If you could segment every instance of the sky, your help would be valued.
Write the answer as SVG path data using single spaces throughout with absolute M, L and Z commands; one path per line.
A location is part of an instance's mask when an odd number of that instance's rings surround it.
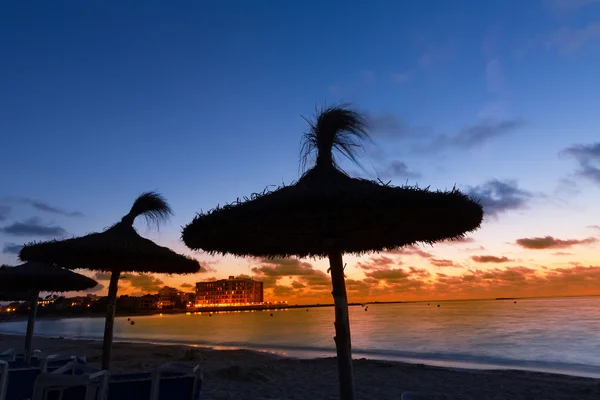
M 12 265 L 19 263 L 17 254 L 21 244 L 36 240 L 60 239 L 100 231 L 120 220 L 140 193 L 154 189 L 166 196 L 175 214 L 159 231 L 136 221 L 139 234 L 199 260 L 204 268 L 200 274 L 182 276 L 129 274 L 122 282 L 120 293 L 139 295 L 169 285 L 192 291 L 194 282 L 243 274 L 265 282 L 267 300 L 287 300 L 292 303 L 331 302 L 327 260 L 219 258 L 188 250 L 180 239 L 181 228 L 199 212 L 298 178 L 300 139 L 317 107 L 349 102 L 368 117 L 373 144 L 367 144 L 358 166 L 341 162 L 350 175 L 438 189 L 457 187 L 479 199 L 485 210 L 484 224 L 465 241 L 404 248 L 397 252 L 345 257 L 349 301 L 451 299 L 600 294 L 600 0 L 475 1 L 412 0 L 400 1 L 203 1 L 87 2 L 73 1 L 3 2 L 0 8 L 0 262 Z M 86 273 L 100 281 L 96 293 L 107 293 L 107 274 Z

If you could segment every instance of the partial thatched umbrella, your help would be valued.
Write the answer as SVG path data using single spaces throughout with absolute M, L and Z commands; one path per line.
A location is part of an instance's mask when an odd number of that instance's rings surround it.
M 31 302 L 30 310 L 26 333 L 25 347 L 26 363 L 30 362 L 35 321 L 38 304 L 39 291 L 54 292 L 79 291 L 89 289 L 96 286 L 97 282 L 89 277 L 72 272 L 52 265 L 35 262 L 28 262 L 14 267 L 4 266 L 0 267 L 0 291 L 3 299 L 20 300 L 24 299 L 25 292 L 27 292 L 27 297 Z
M 111 272 L 103 347 L 102 369 L 110 369 L 110 361 L 116 300 L 119 278 L 122 272 L 169 273 L 185 274 L 199 272 L 200 266 L 196 260 L 176 253 L 140 236 L 132 226 L 137 216 L 145 216 L 149 222 L 158 223 L 172 215 L 170 207 L 160 193 L 148 192 L 139 196 L 135 201 L 129 213 L 113 226 L 101 233 L 92 233 L 82 237 L 58 241 L 52 241 L 25 245 L 18 256 L 23 260 L 49 262 L 70 269 L 82 268 L 92 270 Z
M 325 109 L 317 117 L 304 137 L 304 159 L 316 150 L 316 164 L 301 177 L 297 183 L 277 190 L 253 195 L 251 199 L 240 201 L 197 215 L 193 221 L 183 229 L 182 238 L 188 247 L 214 253 L 261 257 L 329 257 L 336 319 L 336 342 L 341 394 L 342 399 L 353 399 L 354 395 L 347 299 L 342 253 L 362 254 L 369 252 L 391 250 L 418 242 L 432 243 L 443 240 L 460 238 L 467 232 L 477 229 L 482 221 L 483 211 L 480 205 L 456 189 L 446 192 L 425 190 L 414 187 L 396 187 L 362 179 L 351 178 L 339 168 L 333 156 L 333 148 L 355 162 L 354 150 L 360 147 L 360 140 L 368 138 L 364 116 L 343 105 Z

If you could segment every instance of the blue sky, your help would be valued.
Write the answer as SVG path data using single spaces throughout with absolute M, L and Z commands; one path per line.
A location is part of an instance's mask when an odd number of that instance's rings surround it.
M 2 262 L 16 264 L 15 247 L 24 242 L 96 232 L 118 220 L 141 191 L 157 189 L 167 197 L 176 212 L 171 222 L 158 233 L 140 226 L 140 233 L 182 252 L 186 251 L 179 239 L 180 226 L 189 222 L 196 212 L 263 189 L 267 185 L 297 180 L 300 137 L 306 125 L 301 116 L 312 116 L 316 106 L 350 101 L 370 117 L 374 144 L 361 159 L 365 170 L 346 164 L 348 171 L 401 184 L 407 182 L 441 189 L 457 186 L 481 196 L 489 216 L 475 238 L 487 252 L 506 253 L 521 251 L 505 244 L 523 237 L 551 236 L 563 240 L 581 240 L 599 234 L 591 226 L 600 224 L 600 150 L 592 146 L 598 142 L 600 119 L 600 2 L 595 0 L 489 1 L 327 1 L 283 2 L 265 1 L 181 2 L 149 1 L 142 3 L 61 1 L 4 2 L 0 15 L 0 133 L 0 241 Z M 212 258 L 199 254 L 200 259 L 213 262 L 216 277 L 251 271 L 248 261 Z M 519 263 L 536 267 L 556 262 L 545 256 L 520 256 Z M 567 262 L 600 263 L 587 246 Z M 460 259 L 459 249 L 439 250 Z

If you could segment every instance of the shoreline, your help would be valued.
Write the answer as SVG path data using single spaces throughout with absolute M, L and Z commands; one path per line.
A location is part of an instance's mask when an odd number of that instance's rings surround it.
M 316 308 L 320 308 L 333 307 L 333 304 L 319 304 L 297 305 L 280 305 L 256 306 L 232 306 L 210 307 L 183 309 L 156 309 L 145 311 L 128 312 L 126 311 L 116 312 L 114 317 L 130 317 L 160 315 L 171 315 L 193 313 L 214 313 L 225 312 L 248 311 L 272 311 L 289 309 Z M 105 311 L 92 312 L 63 314 L 37 315 L 36 320 L 40 320 L 45 319 L 50 320 L 72 318 L 105 318 Z M 0 319 L 0 324 L 4 322 L 15 322 L 29 319 L 27 314 L 15 315 L 4 319 Z M 363 306 L 361 303 L 349 303 L 349 307 Z M 365 303 L 368 304 L 389 304 L 387 303 Z M 392 302 L 399 304 L 408 302 Z
M 300 399 L 338 399 L 337 366 L 335 357 L 304 359 L 292 358 L 286 355 L 246 349 L 224 349 L 178 344 L 152 344 L 133 341 L 118 341 L 113 344 L 113 371 L 147 371 L 165 363 L 174 361 L 200 365 L 204 372 L 203 399 Z M 585 399 L 596 399 L 600 397 L 600 379 L 587 378 L 556 374 L 505 369 L 491 370 L 448 368 L 402 362 L 355 358 L 354 363 L 357 399 L 390 400 L 399 398 L 402 392 L 412 390 L 437 395 L 439 399 L 542 399 L 546 400 Z M 82 340 L 50 338 L 36 336 L 33 343 L 35 348 L 43 350 L 47 354 L 57 353 L 86 354 L 88 363 L 95 366 L 100 365 L 102 342 L 95 340 Z M 19 335 L 0 334 L 0 350 L 22 347 L 23 337 Z
M 414 353 L 405 353 L 382 350 L 365 350 L 354 348 L 353 353 L 353 360 L 364 360 L 388 362 L 454 370 L 477 371 L 521 371 L 527 373 L 538 373 L 598 380 L 600 383 L 600 367 L 583 364 L 575 364 L 529 360 L 519 360 L 487 358 L 456 354 Z M 300 347 L 296 346 L 271 346 L 263 344 L 241 343 L 230 342 L 226 343 L 189 342 L 183 341 L 137 338 L 127 338 L 115 336 L 112 342 L 123 344 L 131 343 L 140 345 L 182 347 L 190 349 L 200 349 L 206 351 L 246 351 L 289 359 L 302 360 L 309 360 L 335 358 L 335 348 Z M 74 336 L 46 335 L 36 334 L 35 338 L 43 340 L 62 340 L 75 343 L 86 342 L 101 343 L 103 338 L 92 336 Z M 23 338 L 22 333 L 0 331 L 0 339 L 4 336 L 12 338 L 17 341 Z

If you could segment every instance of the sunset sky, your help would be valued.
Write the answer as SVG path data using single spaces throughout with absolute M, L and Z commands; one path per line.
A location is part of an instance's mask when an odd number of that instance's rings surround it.
M 181 226 L 190 222 L 196 213 L 298 178 L 300 138 L 315 107 L 349 101 L 368 116 L 374 142 L 360 158 L 363 167 L 341 163 L 350 175 L 446 190 L 455 185 L 482 201 L 486 214 L 482 228 L 463 242 L 406 248 L 395 253 L 345 258 L 350 301 L 435 299 L 600 294 L 600 0 L 523 0 L 300 1 L 157 2 L 4 1 L 0 14 L 0 233 L 1 263 L 17 264 L 19 247 L 28 241 L 66 238 L 101 230 L 120 220 L 140 192 L 156 189 L 168 199 L 176 215 L 158 231 L 137 222 L 139 234 L 201 261 L 205 271 L 192 277 L 129 275 L 120 293 L 141 294 L 167 284 L 188 290 L 195 281 L 243 274 L 265 281 L 267 299 L 296 303 L 331 302 L 326 260 L 269 260 L 214 257 L 188 250 L 180 240 Z M 106 294 L 107 276 L 100 275 L 99 293 Z

